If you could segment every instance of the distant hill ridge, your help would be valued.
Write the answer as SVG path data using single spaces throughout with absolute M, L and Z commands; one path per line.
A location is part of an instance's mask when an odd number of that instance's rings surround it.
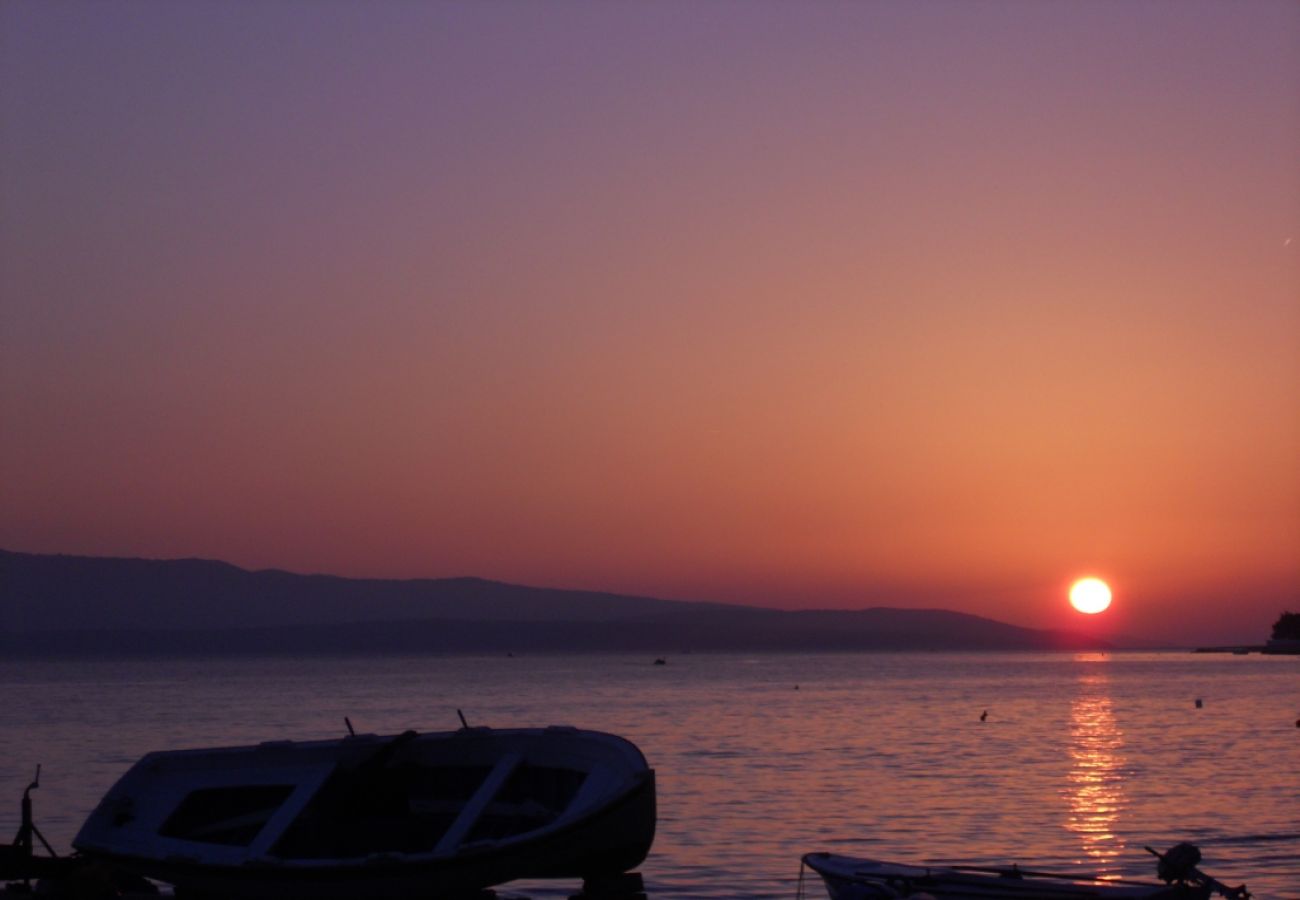
M 527 621 L 567 618 L 596 621 L 618 619 L 711 605 L 598 592 L 520 586 L 470 577 L 435 579 L 359 579 L 317 574 L 304 575 L 274 569 L 249 571 L 225 562 L 200 559 L 157 560 L 29 554 L 0 550 L 0 630 L 20 632 L 75 627 L 89 629 L 206 629 L 429 619 Z
M 296 574 L 277 570 L 249 571 L 224 562 L 198 559 L 156 560 L 31 554 L 0 550 L 0 651 L 31 654 L 176 653 L 448 652 L 650 650 L 818 650 L 1105 649 L 1105 643 L 1083 635 L 1028 629 L 953 611 L 885 608 L 795 611 L 515 585 L 473 578 L 391 580 Z

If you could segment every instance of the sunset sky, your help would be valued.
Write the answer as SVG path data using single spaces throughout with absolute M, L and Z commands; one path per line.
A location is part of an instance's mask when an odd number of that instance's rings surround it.
M 1074 577 L 1105 577 L 1116 602 L 1091 628 L 1202 641 L 1261 641 L 1283 608 L 1300 609 L 1300 4 L 1292 2 L 420 2 L 3 2 L 0 28 L 0 548 L 33 552 L 224 559 L 244 567 L 388 577 L 472 575 L 521 583 L 788 607 L 941 606 L 1035 627 L 1081 624 L 1065 598 Z

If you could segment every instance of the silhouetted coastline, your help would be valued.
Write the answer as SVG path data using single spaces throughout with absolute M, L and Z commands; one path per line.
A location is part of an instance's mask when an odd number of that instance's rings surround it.
M 1300 614 L 1287 611 L 1281 614 L 1272 629 L 1271 637 L 1265 644 L 1247 645 L 1208 646 L 1195 648 L 1197 653 L 1231 653 L 1237 655 L 1245 655 L 1253 653 L 1259 653 L 1267 655 L 1300 655 Z
M 251 572 L 223 563 L 200 560 L 159 561 L 37 555 L 0 551 L 0 651 L 13 656 L 141 656 L 572 652 L 783 651 L 1113 650 L 1111 642 L 1077 633 L 1026 628 L 968 614 L 938 609 L 782 610 L 520 586 L 475 579 L 389 581 L 292 574 L 279 571 Z

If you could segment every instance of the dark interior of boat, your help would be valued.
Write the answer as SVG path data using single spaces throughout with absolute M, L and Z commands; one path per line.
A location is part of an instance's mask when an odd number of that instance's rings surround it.
M 159 833 L 165 837 L 231 846 L 249 846 L 273 814 L 293 793 L 294 785 L 255 785 L 200 789 L 189 793 L 162 826 Z
M 376 853 L 408 853 L 449 852 L 480 842 L 505 840 L 546 826 L 566 810 L 587 776 L 576 770 L 528 765 L 516 758 L 479 766 L 432 765 L 384 760 L 382 765 L 363 764 L 334 772 L 272 848 L 271 854 L 283 859 L 357 858 Z M 195 790 L 186 796 L 159 831 L 164 837 L 231 846 L 249 846 L 294 790 L 294 785 L 258 785 Z
M 273 854 L 282 858 L 348 858 L 382 852 L 421 853 L 523 834 L 548 825 L 566 809 L 586 776 L 580 771 L 517 764 L 490 796 L 480 797 L 480 792 L 496 769 L 486 766 L 423 766 L 413 763 L 404 763 L 358 777 L 356 772 L 335 773 L 273 848 Z M 456 825 L 462 826 L 453 846 L 439 847 Z M 481 807 L 469 822 L 462 818 L 476 799 Z

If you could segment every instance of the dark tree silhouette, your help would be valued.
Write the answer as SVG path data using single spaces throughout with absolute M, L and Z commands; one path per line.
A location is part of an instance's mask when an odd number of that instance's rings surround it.
M 1284 612 L 1273 626 L 1272 638 L 1276 640 L 1300 640 L 1300 613 Z

